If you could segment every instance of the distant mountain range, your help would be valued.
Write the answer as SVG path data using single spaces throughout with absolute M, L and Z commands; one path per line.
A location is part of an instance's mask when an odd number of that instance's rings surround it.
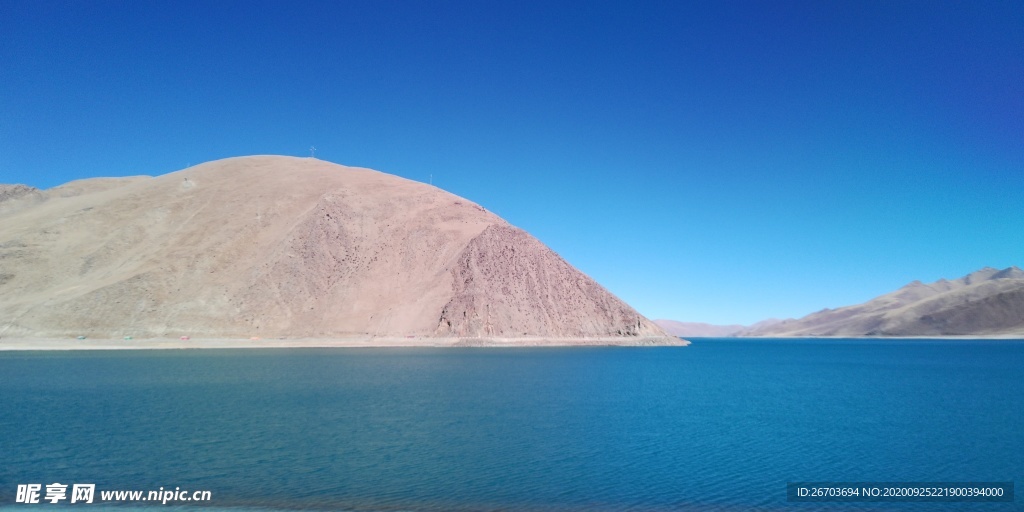
M 777 319 L 770 319 L 759 322 L 749 326 L 735 324 L 731 325 L 718 325 L 695 322 L 685 322 L 663 319 L 654 320 L 653 322 L 670 334 L 680 337 L 733 337 L 744 331 L 769 326 L 782 321 Z
M 794 337 L 893 336 L 1024 335 L 1024 271 L 1015 266 L 1000 270 L 987 267 L 955 280 L 942 279 L 929 284 L 915 281 L 895 291 L 878 297 L 862 304 L 818 311 L 799 319 L 771 320 L 745 327 L 687 323 L 668 320 L 655 320 L 663 329 L 676 336 Z

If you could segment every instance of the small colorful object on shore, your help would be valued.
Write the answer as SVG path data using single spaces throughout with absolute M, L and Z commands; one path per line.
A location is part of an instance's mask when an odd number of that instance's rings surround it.
M 131 336 L 124 336 L 123 340 L 129 341 L 133 339 L 133 337 Z
M 86 336 L 82 335 L 80 335 L 76 337 L 78 338 L 76 339 L 81 340 L 85 340 L 86 338 Z
M 180 340 L 185 341 L 189 340 L 191 338 L 188 336 L 182 336 L 181 335 Z

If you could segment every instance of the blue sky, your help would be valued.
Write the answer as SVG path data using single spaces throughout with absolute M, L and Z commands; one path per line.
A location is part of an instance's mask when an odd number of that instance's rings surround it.
M 166 173 L 216 158 L 253 154 L 307 155 L 312 144 L 322 159 L 372 168 L 434 184 L 481 204 L 531 233 L 649 317 L 718 323 L 751 323 L 767 317 L 797 317 L 819 309 L 860 302 L 916 279 L 954 278 L 985 266 L 1024 266 L 1024 2 L 1012 1 L 727 1 L 713 2 L 491 1 L 171 2 L 4 0 L 0 4 L 0 182 L 47 187 L 84 177 Z

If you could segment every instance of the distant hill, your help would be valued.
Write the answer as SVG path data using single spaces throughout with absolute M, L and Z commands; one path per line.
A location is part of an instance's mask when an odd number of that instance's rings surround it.
M 717 325 L 695 322 L 685 322 L 663 319 L 657 319 L 653 321 L 671 335 L 682 337 L 728 337 L 732 336 L 746 328 L 746 326 L 740 325 Z
M 782 321 L 777 319 L 771 318 L 756 323 L 749 326 L 735 324 L 731 325 L 719 325 L 696 322 L 686 322 L 664 319 L 659 319 L 653 321 L 661 327 L 670 334 L 680 337 L 732 337 L 737 336 L 742 332 L 768 326 L 773 325 Z
M 413 336 L 472 338 L 609 338 L 679 342 L 531 236 L 472 202 L 429 185 L 368 169 L 346 167 L 310 158 L 259 156 L 218 160 L 157 177 L 100 178 L 75 181 L 43 192 L 23 185 L 0 186 L 0 337 L 87 336 L 93 337 L 136 336 L 250 337 Z
M 915 281 L 897 290 L 862 304 L 833 309 L 826 309 L 795 320 L 788 320 L 772 325 L 749 329 L 739 332 L 740 336 L 932 336 L 955 335 L 1011 335 L 1024 334 L 1024 271 L 1014 266 L 1001 270 L 987 267 L 953 281 L 944 279 L 928 284 Z

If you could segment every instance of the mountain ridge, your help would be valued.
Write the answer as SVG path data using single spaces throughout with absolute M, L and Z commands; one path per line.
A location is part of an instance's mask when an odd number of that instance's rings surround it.
M 738 336 L 765 337 L 834 336 L 955 336 L 1024 334 L 1024 271 L 1014 265 L 1002 270 L 986 267 L 954 280 L 940 279 L 931 283 L 914 281 L 892 292 L 881 295 L 864 303 L 819 311 L 798 319 L 792 319 L 773 325 L 739 332 Z

